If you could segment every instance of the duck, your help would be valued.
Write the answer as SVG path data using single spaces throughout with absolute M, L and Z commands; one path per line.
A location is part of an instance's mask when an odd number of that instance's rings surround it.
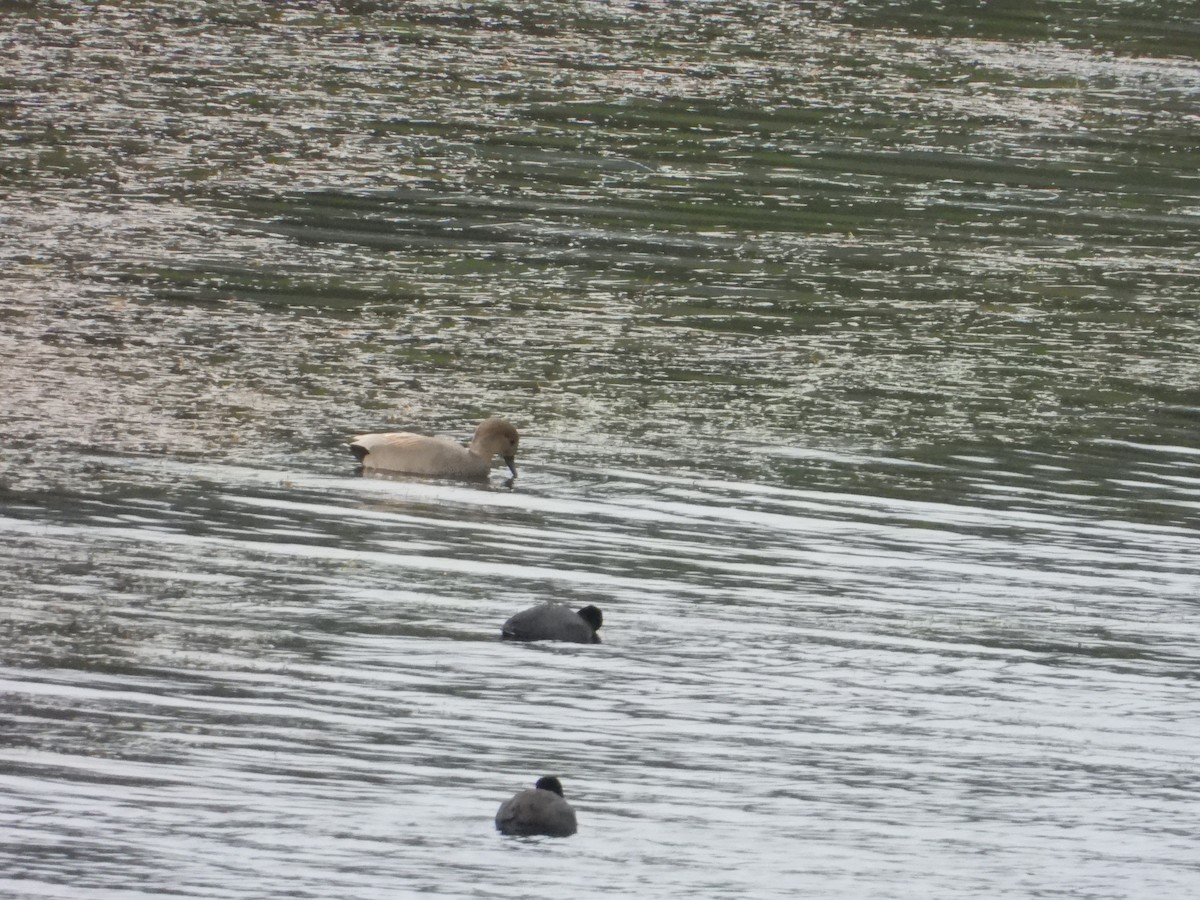
M 512 616 L 502 625 L 501 640 L 530 641 L 550 640 L 588 644 L 600 644 L 601 640 L 597 633 L 603 622 L 601 610 L 592 604 L 575 611 L 565 605 L 554 603 L 547 603 L 521 611 Z
M 542 835 L 557 837 L 568 837 L 577 832 L 577 822 L 574 810 L 564 798 L 561 782 L 556 776 L 542 776 L 536 783 L 534 788 L 523 790 L 501 804 L 495 818 L 496 829 L 504 834 L 519 836 Z
M 427 436 L 409 432 L 374 433 L 358 435 L 349 442 L 349 447 L 363 468 L 421 475 L 485 480 L 490 475 L 493 457 L 500 454 L 515 479 L 517 475 L 515 460 L 519 439 L 518 431 L 506 419 L 489 418 L 478 425 L 468 447 L 447 438 Z

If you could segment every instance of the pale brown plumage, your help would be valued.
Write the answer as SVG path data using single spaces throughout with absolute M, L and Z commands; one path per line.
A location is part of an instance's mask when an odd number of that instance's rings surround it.
M 447 438 L 425 436 L 407 432 L 379 433 L 358 435 L 348 445 L 364 468 L 434 476 L 480 479 L 489 477 L 494 456 L 499 454 L 516 477 L 515 459 L 519 438 L 516 429 L 504 419 L 492 418 L 481 423 L 476 429 L 470 445 L 465 447 Z

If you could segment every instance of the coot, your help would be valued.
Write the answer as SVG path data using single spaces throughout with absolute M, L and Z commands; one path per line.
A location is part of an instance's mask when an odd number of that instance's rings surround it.
M 600 638 L 596 633 L 603 621 L 601 611 L 593 605 L 585 606 L 577 612 L 562 604 L 549 603 L 527 609 L 512 616 L 502 625 L 502 639 L 522 641 L 550 640 L 581 643 L 600 643 Z
M 560 780 L 554 776 L 542 776 L 536 783 L 535 788 L 521 791 L 501 804 L 495 818 L 496 829 L 505 834 L 522 836 L 537 835 L 564 837 L 577 833 L 576 813 L 565 800 Z

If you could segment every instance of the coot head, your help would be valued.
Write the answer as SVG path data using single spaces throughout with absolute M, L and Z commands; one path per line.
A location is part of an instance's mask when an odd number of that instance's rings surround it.
M 577 614 L 591 627 L 593 631 L 598 631 L 602 625 L 603 621 L 603 617 L 600 609 L 593 605 L 588 605 L 577 611 Z

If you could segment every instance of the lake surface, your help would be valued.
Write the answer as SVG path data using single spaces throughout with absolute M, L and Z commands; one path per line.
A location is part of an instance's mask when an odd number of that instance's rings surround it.
M 9 897 L 582 897 L 1187 897 L 1200 893 L 1200 240 L 1200 18 L 1184 4 L 994 3 L 984 16 L 941 3 L 425 2 L 86 4 L 67 1 L 0 8 L 0 892 Z M 464 439 L 486 415 L 505 415 L 522 431 L 518 478 L 481 484 L 359 474 L 344 442 L 358 431 L 414 429 Z M 492 828 L 498 803 L 544 774 L 559 774 L 581 825 L 572 839 L 505 839 Z M 501 644 L 498 626 L 515 611 L 548 600 L 603 608 L 599 646 Z

